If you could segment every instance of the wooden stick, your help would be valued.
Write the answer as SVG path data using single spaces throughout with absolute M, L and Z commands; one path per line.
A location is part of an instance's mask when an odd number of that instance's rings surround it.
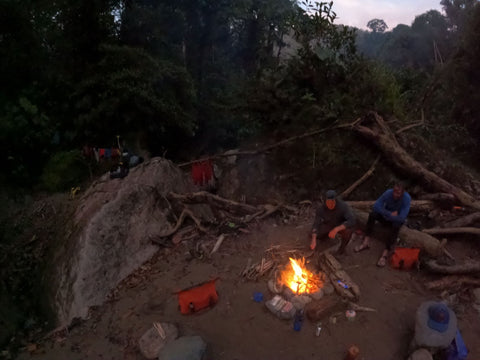
M 377 312 L 377 310 L 376 309 L 367 307 L 361 306 L 352 302 L 348 302 L 348 304 L 349 308 L 358 312 L 360 311 L 367 312 Z
M 424 121 L 422 120 L 419 121 L 415 123 L 413 123 L 402 128 L 396 131 L 395 134 L 397 135 L 403 132 L 416 127 L 424 125 Z
M 424 232 L 428 234 L 434 235 L 437 234 L 469 234 L 480 235 L 480 228 L 470 227 L 460 227 L 456 228 L 434 228 L 421 230 Z
M 348 197 L 353 191 L 367 179 L 372 175 L 376 167 L 376 166 L 380 159 L 380 155 L 379 154 L 371 166 L 363 176 L 361 177 L 356 181 L 348 188 L 345 191 L 340 194 L 340 197 L 344 199 Z
M 223 234 L 221 234 L 218 238 L 210 254 L 210 256 L 216 252 L 217 252 L 220 247 L 222 243 L 225 238 L 225 235 Z

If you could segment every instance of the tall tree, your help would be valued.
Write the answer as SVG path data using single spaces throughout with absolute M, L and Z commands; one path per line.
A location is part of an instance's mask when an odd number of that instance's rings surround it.
M 463 31 L 465 26 L 472 11 L 474 7 L 478 4 L 478 0 L 441 0 L 440 3 L 447 16 L 450 27 L 453 31 Z
M 372 19 L 367 23 L 367 27 L 374 33 L 384 33 L 388 27 L 384 20 L 380 19 Z

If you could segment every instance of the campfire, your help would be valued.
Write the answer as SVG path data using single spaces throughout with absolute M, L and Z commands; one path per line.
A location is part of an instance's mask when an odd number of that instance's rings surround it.
M 293 293 L 297 295 L 306 294 L 311 294 L 316 292 L 323 287 L 323 281 L 319 275 L 309 271 L 305 266 L 305 259 L 297 260 L 289 258 L 290 262 L 289 266 L 287 265 L 285 269 L 281 273 L 280 278 L 280 282 L 290 289 Z

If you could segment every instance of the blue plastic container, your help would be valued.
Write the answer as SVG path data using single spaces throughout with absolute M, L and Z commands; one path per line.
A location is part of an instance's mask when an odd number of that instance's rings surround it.
M 293 325 L 294 331 L 300 331 L 302 327 L 304 319 L 304 317 L 303 310 L 298 310 L 296 314 L 295 313 L 294 323 L 294 327 Z

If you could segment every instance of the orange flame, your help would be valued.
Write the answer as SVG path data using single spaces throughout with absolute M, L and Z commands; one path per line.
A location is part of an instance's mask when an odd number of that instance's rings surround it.
M 323 287 L 323 283 L 319 276 L 307 270 L 305 266 L 305 259 L 299 260 L 298 261 L 292 258 L 289 258 L 291 266 L 282 272 L 281 277 L 281 281 L 287 286 L 296 294 L 313 293 L 317 291 L 322 287 Z

